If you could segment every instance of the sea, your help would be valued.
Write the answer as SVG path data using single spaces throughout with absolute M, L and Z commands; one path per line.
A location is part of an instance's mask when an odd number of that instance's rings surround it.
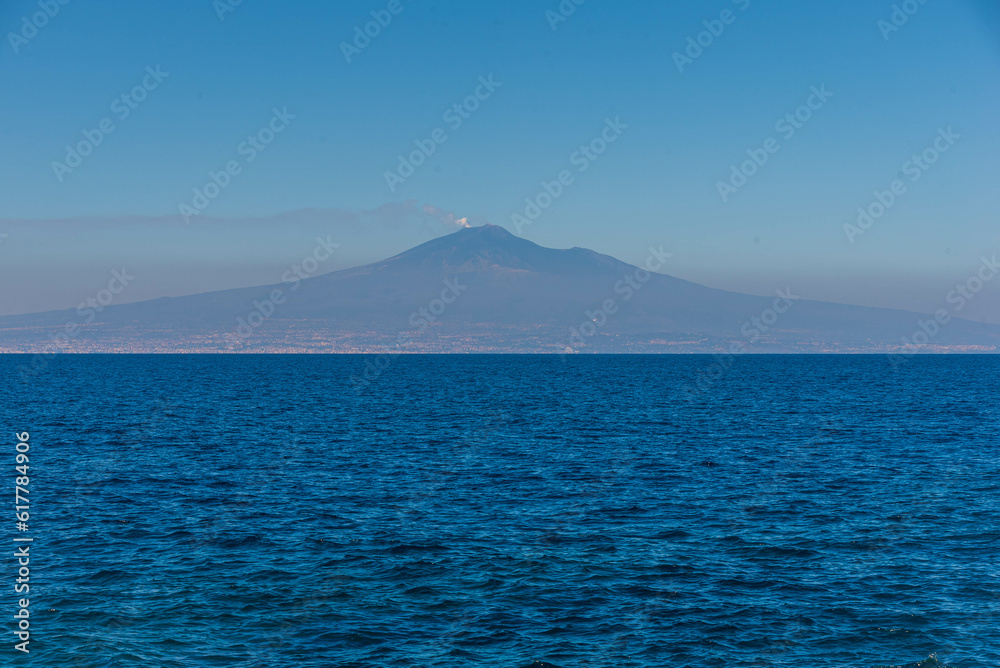
M 0 561 L 3 665 L 109 668 L 270 667 L 657 667 L 922 668 L 1000 666 L 1000 356 L 562 356 L 0 355 L 0 416 L 7 440 L 0 462 L 7 479 L 6 557 Z M 15 593 L 19 547 L 30 546 L 30 593 Z M 29 655 L 18 649 L 21 599 L 29 600 Z M 14 486 L 27 491 L 31 519 L 17 526 Z M 16 471 L 17 436 L 26 432 L 28 470 Z

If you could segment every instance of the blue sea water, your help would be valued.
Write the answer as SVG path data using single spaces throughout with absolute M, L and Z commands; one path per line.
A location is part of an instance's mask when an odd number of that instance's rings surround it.
M 4 666 L 236 667 L 535 666 L 786 666 L 790 667 L 995 666 L 1000 662 L 1000 471 L 998 465 L 1000 356 L 916 357 L 896 366 L 886 357 L 748 356 L 728 360 L 704 356 L 398 356 L 369 367 L 367 386 L 353 383 L 376 358 L 359 356 L 58 356 L 21 378 L 30 356 L 2 356 L 0 366 L 9 490 L 14 487 L 14 430 L 31 432 L 31 658 L 14 652 L 15 558 L 0 561 L 5 626 Z M 7 541 L 18 536 L 11 507 Z

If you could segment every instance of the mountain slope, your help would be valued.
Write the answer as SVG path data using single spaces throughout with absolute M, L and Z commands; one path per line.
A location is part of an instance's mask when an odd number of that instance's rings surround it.
M 580 248 L 558 250 L 541 247 L 494 225 L 470 228 L 428 242 L 386 260 L 293 283 L 230 290 L 109 307 L 94 321 L 69 338 L 64 347 L 75 350 L 280 350 L 333 352 L 392 349 L 439 351 L 652 351 L 703 352 L 732 348 L 763 351 L 868 352 L 893 350 L 912 337 L 929 317 L 907 312 L 800 300 L 787 291 L 784 297 L 759 297 L 713 289 L 659 273 L 650 273 L 606 255 Z M 36 350 L 50 330 L 82 319 L 74 310 L 0 319 L 0 347 L 6 350 Z M 993 350 L 1000 342 L 1000 328 L 954 319 L 927 338 L 926 350 Z

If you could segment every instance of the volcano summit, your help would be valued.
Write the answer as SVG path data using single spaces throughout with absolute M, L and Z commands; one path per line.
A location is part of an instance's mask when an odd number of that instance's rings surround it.
M 291 282 L 110 306 L 88 323 L 74 310 L 0 318 L 0 350 L 11 352 L 286 352 L 321 353 L 388 352 L 620 353 L 757 352 L 995 352 L 1000 341 L 1000 327 L 951 318 L 944 322 L 919 313 L 803 300 L 796 296 L 794 286 L 779 286 L 774 295 L 761 297 L 714 289 L 666 275 L 670 254 L 653 247 L 639 268 L 582 247 L 560 250 L 542 247 L 494 225 L 461 229 L 379 262 Z

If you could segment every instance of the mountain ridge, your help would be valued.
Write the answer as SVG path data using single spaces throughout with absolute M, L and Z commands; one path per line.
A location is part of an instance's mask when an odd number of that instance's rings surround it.
M 719 290 L 660 273 L 669 254 L 653 248 L 643 268 L 585 248 L 555 249 L 543 247 L 495 225 L 467 228 L 429 241 L 377 262 L 294 281 L 108 306 L 91 322 L 79 323 L 78 313 L 68 310 L 0 318 L 0 351 L 36 351 L 51 330 L 70 322 L 78 325 L 79 333 L 67 338 L 65 349 L 92 352 L 114 349 L 135 352 L 193 351 L 204 352 L 369 352 L 397 348 L 403 333 L 417 329 L 420 337 L 408 337 L 407 350 L 432 352 L 719 352 L 736 346 L 762 352 L 889 352 L 901 350 L 929 316 L 903 311 L 803 300 L 789 291 L 769 298 Z M 917 348 L 926 352 L 995 352 L 1000 344 L 1000 327 L 954 319 Z

